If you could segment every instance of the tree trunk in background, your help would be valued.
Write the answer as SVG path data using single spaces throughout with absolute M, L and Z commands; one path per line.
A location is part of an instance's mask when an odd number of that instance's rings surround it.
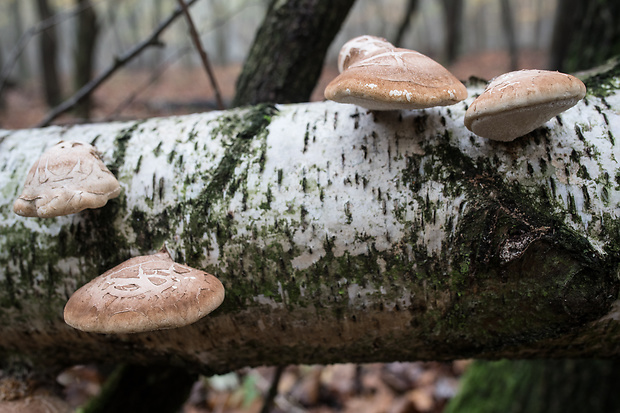
M 326 52 L 353 4 L 355 0 L 344 0 L 336 2 L 329 0 L 272 0 L 261 27 L 258 30 L 253 44 L 237 82 L 237 89 L 233 102 L 234 106 L 255 104 L 263 102 L 282 103 L 304 102 L 308 101 L 321 73 Z
M 558 0 L 554 25 L 553 35 L 551 44 L 549 68 L 553 70 L 567 71 L 565 63 L 568 56 L 568 51 L 574 40 L 575 33 L 580 25 L 580 21 L 583 17 L 588 0 Z
M 620 26 L 617 21 L 620 14 L 620 2 L 613 0 L 601 0 L 597 1 L 581 0 L 559 0 L 556 16 L 550 59 L 550 68 L 570 72 L 587 69 L 595 65 L 601 64 L 611 57 L 620 55 Z
M 444 413 L 553 413 L 616 412 L 620 411 L 620 399 L 617 393 L 620 386 L 620 360 L 530 360 L 514 361 L 504 360 L 497 362 L 475 361 L 467 370 L 462 379 L 460 392 L 451 400 L 446 408 Z
M 407 7 L 402 17 L 401 23 L 399 24 L 398 29 L 391 43 L 398 47 L 402 47 L 403 39 L 404 35 L 409 28 L 413 17 L 417 11 L 419 4 L 419 0 L 407 0 Z
M 507 42 L 510 61 L 508 71 L 515 71 L 518 67 L 518 52 L 514 22 L 514 18 L 511 5 L 509 0 L 500 0 L 501 12 L 501 17 L 502 25 Z
M 13 36 L 14 41 L 11 43 L 15 44 L 23 33 L 22 13 L 20 7 L 21 0 L 12 0 L 10 8 L 10 18 L 12 26 Z M 28 79 L 30 76 L 30 66 L 28 63 L 28 57 L 23 54 L 17 63 L 17 73 L 13 73 L 20 81 Z
M 229 62 L 229 51 L 230 45 L 229 36 L 232 34 L 230 25 L 215 25 L 215 29 L 213 32 L 215 52 L 211 59 L 212 60 L 220 65 L 227 65 Z M 209 3 L 210 13 L 213 21 L 217 21 L 221 16 L 225 16 L 230 13 L 230 2 L 227 0 L 216 0 Z
M 463 0 L 443 0 L 443 7 L 444 11 L 446 35 L 445 52 L 446 60 L 445 64 L 449 65 L 453 63 L 459 55 L 461 44 L 462 28 L 464 5 Z
M 119 27 L 119 11 L 121 8 L 124 0 L 110 0 L 110 6 L 105 8 L 104 9 L 105 13 L 106 25 L 112 33 L 113 40 L 114 46 L 119 50 L 124 50 L 126 47 L 126 43 L 123 38 L 120 32 Z
M 540 1 L 536 1 L 536 15 L 535 36 L 535 40 L 534 47 L 537 49 L 543 49 L 543 44 L 545 43 L 543 37 L 543 29 L 545 25 L 546 27 L 546 22 L 543 16 L 544 3 Z
M 276 106 L 262 105 L 236 110 L 139 121 L 1 132 L 0 142 L 0 288 L 0 363 L 22 358 L 31 365 L 97 362 L 168 363 L 210 373 L 257 365 L 506 357 L 618 357 L 620 335 L 619 306 L 620 185 L 620 94 L 616 88 L 618 66 L 589 79 L 586 100 L 529 135 L 511 143 L 491 142 L 474 136 L 463 127 L 463 116 L 473 97 L 454 106 L 413 111 L 374 112 L 332 102 Z M 155 252 L 166 241 L 178 260 L 219 276 L 227 291 L 223 305 L 201 321 L 183 328 L 139 334 L 111 335 L 82 333 L 63 324 L 62 311 L 68 296 L 84 283 L 131 256 Z M 104 207 L 53 220 L 17 217 L 11 209 L 31 165 L 44 149 L 61 139 L 94 142 L 111 171 L 119 178 L 124 192 Z M 482 91 L 485 82 L 469 86 L 470 97 Z
M 4 93 L 0 93 L 0 110 L 4 110 L 5 106 L 5 97 Z M 2 46 L 0 43 L 0 68 L 3 67 L 4 63 Z
M 488 4 L 486 3 L 481 3 L 474 5 L 475 9 L 473 13 L 472 24 L 472 36 L 474 40 L 474 50 L 483 50 L 486 48 L 486 44 L 488 40 L 486 33 L 486 29 L 485 22 L 487 21 L 486 17 Z
M 94 69 L 95 47 L 99 29 L 96 12 L 90 0 L 77 0 L 77 7 L 84 7 L 83 11 L 78 15 L 77 34 L 77 45 L 74 57 L 75 61 L 74 83 L 77 91 L 91 80 Z M 88 95 L 75 107 L 76 115 L 84 119 L 89 119 L 92 105 L 92 96 Z
M 126 10 L 127 22 L 126 30 L 121 31 L 120 34 L 124 41 L 129 44 L 132 45 L 138 44 L 142 39 L 143 28 L 142 25 L 144 24 L 142 18 L 144 6 L 139 2 L 132 2 L 130 3 L 120 0 L 119 6 L 122 7 L 131 8 L 130 10 Z M 141 53 L 134 59 L 128 67 L 139 68 L 145 68 L 148 64 L 144 53 Z M 150 32 L 151 30 L 147 28 L 146 33 Z M 150 27 L 150 22 L 147 22 L 148 26 Z
M 171 5 L 165 0 L 153 0 L 152 21 L 152 27 L 157 27 L 160 23 L 166 16 L 164 13 L 164 5 Z M 149 51 L 149 64 L 151 68 L 156 68 L 160 67 L 163 63 L 165 59 L 165 53 L 163 47 L 157 47 Z M 186 39 L 191 43 L 189 34 Z M 172 3 L 176 6 L 176 2 L 169 2 Z
M 57 64 L 58 46 L 58 41 L 55 26 L 52 25 L 40 34 L 40 42 L 39 44 L 44 88 L 45 96 L 45 100 L 48 106 L 53 107 L 60 103 L 62 98 L 60 81 Z M 40 20 L 44 20 L 51 17 L 54 14 L 47 0 L 36 0 L 37 7 Z

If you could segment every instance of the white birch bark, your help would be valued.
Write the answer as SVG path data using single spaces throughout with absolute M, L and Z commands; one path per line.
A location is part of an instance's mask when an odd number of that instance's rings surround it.
M 69 364 L 90 361 L 173 361 L 209 371 L 223 371 L 246 365 L 507 356 L 618 356 L 619 314 L 615 301 L 618 291 L 620 172 L 620 96 L 614 89 L 604 98 L 589 94 L 584 101 L 531 134 L 511 143 L 491 142 L 473 135 L 462 125 L 465 109 L 483 85 L 469 86 L 470 98 L 452 107 L 413 111 L 371 113 L 358 107 L 327 102 L 252 108 L 141 121 L 0 132 L 0 359 L 16 356 L 40 362 Z M 155 252 L 165 241 L 177 260 L 217 275 L 228 290 L 223 306 L 196 324 L 181 329 L 117 336 L 81 333 L 63 324 L 63 302 L 82 284 L 129 257 Z M 45 149 L 61 140 L 76 140 L 95 144 L 121 183 L 122 194 L 103 208 L 54 219 L 22 218 L 11 211 L 30 166 Z

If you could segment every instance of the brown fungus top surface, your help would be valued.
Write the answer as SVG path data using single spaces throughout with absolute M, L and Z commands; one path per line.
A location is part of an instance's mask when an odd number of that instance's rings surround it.
M 338 60 L 338 69 L 340 73 L 347 69 L 350 65 L 364 59 L 383 52 L 394 49 L 393 45 L 383 38 L 368 35 L 364 35 L 351 39 L 343 45 L 339 53 Z
M 541 126 L 550 119 L 575 105 L 580 100 L 585 96 L 586 90 L 585 85 L 574 76 L 554 71 L 528 69 L 508 73 L 498 76 L 489 83 L 483 93 L 473 101 L 466 112 L 464 122 L 466 127 L 477 135 L 493 140 L 504 141 L 511 141 L 532 131 Z
M 220 281 L 211 274 L 174 262 L 166 250 L 151 255 L 134 257 L 100 275 L 76 291 L 65 305 L 64 315 L 66 323 L 73 327 L 87 332 L 106 333 L 132 333 L 181 327 L 193 323 L 218 308 L 224 298 L 224 288 Z
M 371 36 L 361 36 L 346 43 L 341 50 L 339 57 L 339 68 L 342 72 L 326 87 L 324 95 L 327 99 L 342 103 L 350 103 L 374 110 L 418 109 L 455 104 L 467 97 L 467 91 L 464 85 L 446 69 L 441 65 L 423 54 L 412 50 L 397 48 L 382 39 Z
M 114 176 L 102 162 L 95 147 L 86 143 L 67 141 L 62 141 L 49 149 L 37 160 L 28 173 L 22 193 L 14 203 L 14 212 L 22 216 L 47 218 L 76 213 L 88 208 L 98 208 L 104 206 L 108 200 L 117 197 L 120 193 L 120 185 Z

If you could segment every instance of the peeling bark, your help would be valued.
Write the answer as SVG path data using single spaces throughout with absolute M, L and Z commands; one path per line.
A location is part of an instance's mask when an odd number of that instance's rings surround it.
M 491 142 L 473 135 L 463 127 L 463 112 L 484 84 L 469 85 L 470 99 L 450 107 L 411 111 L 373 113 L 354 106 L 330 102 L 256 107 L 178 117 L 131 122 L 0 132 L 0 179 L 4 183 L 0 198 L 0 360 L 25 359 L 32 363 L 67 364 L 96 361 L 149 363 L 167 362 L 209 372 L 221 372 L 247 365 L 532 356 L 617 356 L 620 334 L 618 292 L 620 161 L 620 99 L 616 68 L 585 81 L 591 91 L 583 102 L 525 137 L 510 143 Z M 118 336 L 81 333 L 63 324 L 63 304 L 75 289 L 128 257 L 155 252 L 165 241 L 179 261 L 217 275 L 228 290 L 224 305 L 203 320 L 181 329 Z M 122 194 L 102 208 L 55 219 L 28 219 L 13 214 L 11 206 L 34 159 L 60 139 L 84 141 L 96 145 L 123 188 Z

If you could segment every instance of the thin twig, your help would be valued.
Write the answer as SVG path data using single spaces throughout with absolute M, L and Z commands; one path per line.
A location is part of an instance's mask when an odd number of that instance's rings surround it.
M 189 51 L 188 47 L 180 49 L 176 54 L 169 58 L 157 67 L 151 74 L 148 81 L 128 96 L 119 104 L 116 107 L 110 114 L 103 119 L 103 121 L 108 121 L 117 119 L 121 112 L 127 108 L 139 95 L 146 90 L 158 80 L 168 68 Z
M 72 108 L 83 99 L 90 94 L 120 68 L 137 56 L 145 49 L 150 46 L 161 46 L 162 44 L 159 40 L 160 34 L 184 12 L 178 7 L 168 18 L 161 22 L 157 28 L 147 38 L 119 57 L 115 58 L 114 62 L 98 76 L 79 89 L 75 94 L 48 112 L 46 116 L 35 127 L 42 127 L 47 126 L 55 119 Z M 190 6 L 198 0 L 191 0 L 186 4 Z
M 11 50 L 0 72 L 0 95 L 2 95 L 12 71 L 19 58 L 22 54 L 26 46 L 31 38 L 49 28 L 59 24 L 72 17 L 93 6 L 90 2 L 85 4 L 82 4 L 66 12 L 58 13 L 50 17 L 39 22 L 21 34 L 16 43 Z
M 109 121 L 117 118 L 124 109 L 135 100 L 137 96 L 145 90 L 157 80 L 169 66 L 171 64 L 187 52 L 189 49 L 183 48 L 179 53 L 162 64 L 163 67 L 159 67 L 151 76 L 147 84 L 139 88 L 127 97 L 123 102 L 119 104 L 113 112 L 103 119 L 103 121 Z M 250 5 L 259 5 L 256 1 L 252 2 L 246 2 L 226 15 L 215 20 L 210 23 L 209 27 L 206 28 L 206 31 L 210 31 L 220 27 L 229 21 L 240 12 Z
M 223 102 L 219 89 L 206 52 L 202 46 L 200 39 L 190 14 L 184 0 L 178 0 L 179 5 L 183 11 L 189 27 L 191 37 L 195 47 L 199 53 L 201 60 L 215 94 L 218 109 L 222 110 L 225 108 Z
M 274 376 L 267 394 L 265 395 L 263 405 L 261 409 L 260 413 L 269 413 L 270 410 L 278 391 L 278 385 L 281 377 L 285 367 L 286 366 L 280 365 L 275 367 Z

